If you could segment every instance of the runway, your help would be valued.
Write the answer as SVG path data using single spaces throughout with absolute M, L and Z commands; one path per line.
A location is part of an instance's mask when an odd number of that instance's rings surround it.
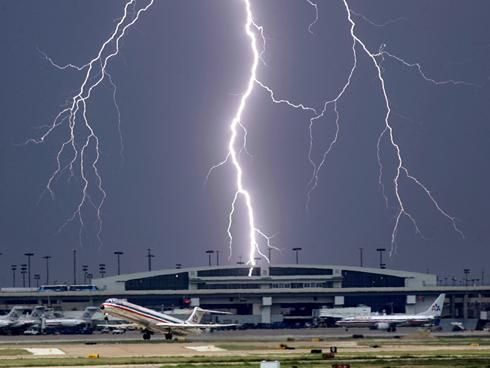
M 390 339 L 419 334 L 424 332 L 424 330 L 411 327 L 398 328 L 396 332 L 389 332 L 377 330 L 370 330 L 366 328 L 351 328 L 347 330 L 340 328 L 283 329 L 253 329 L 230 331 L 216 331 L 207 333 L 205 332 L 199 335 L 190 335 L 179 339 L 191 342 L 256 341 L 284 341 L 288 339 L 301 340 L 310 340 L 315 338 L 326 339 L 347 339 L 356 336 L 361 336 L 367 338 L 373 338 Z M 135 341 L 139 342 L 143 340 L 139 331 L 129 331 L 125 333 L 118 335 L 94 333 L 89 335 L 50 335 L 26 336 L 22 335 L 10 336 L 0 335 L 0 344 L 60 342 L 67 343 L 73 342 L 94 343 L 101 343 L 105 342 L 112 343 L 116 341 L 127 342 Z M 438 337 L 490 337 L 490 332 L 478 331 L 464 331 L 462 332 L 434 332 L 431 336 Z M 154 334 L 151 341 L 165 341 L 164 335 Z
M 9 343 L 5 342 L 0 348 L 0 352 L 9 349 L 25 349 L 38 351 L 38 354 L 30 354 L 38 357 L 65 358 L 88 357 L 92 355 L 108 358 L 151 357 L 191 357 L 195 356 L 230 357 L 258 355 L 265 356 L 275 355 L 308 354 L 313 349 L 321 349 L 326 352 L 330 351 L 330 347 L 335 346 L 341 353 L 363 353 L 376 351 L 376 353 L 388 352 L 391 354 L 409 352 L 453 351 L 468 350 L 490 353 L 490 344 L 477 345 L 463 344 L 456 342 L 441 344 L 433 342 L 427 343 L 427 337 L 413 337 L 402 341 L 394 339 L 389 340 L 371 339 L 367 340 L 359 339 L 327 339 L 318 341 L 318 339 L 275 342 L 232 341 L 199 342 L 183 341 L 169 342 L 158 340 L 149 343 L 130 341 L 124 339 L 112 341 L 87 343 L 82 341 L 71 342 L 60 339 L 56 341 L 18 341 Z

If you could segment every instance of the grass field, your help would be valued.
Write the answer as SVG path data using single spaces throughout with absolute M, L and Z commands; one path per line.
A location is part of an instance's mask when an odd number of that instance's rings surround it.
M 282 368 L 310 368 L 331 367 L 335 364 L 348 363 L 351 368 L 407 368 L 411 367 L 422 368 L 463 368 L 490 368 L 490 356 L 478 358 L 429 357 L 425 358 L 408 357 L 387 359 L 369 358 L 322 360 L 318 357 L 307 357 L 303 356 L 291 357 L 274 356 L 267 360 L 279 360 Z M 191 368 L 197 366 L 227 368 L 242 368 L 259 367 L 261 359 L 254 358 L 240 359 L 213 359 L 201 357 L 187 359 L 155 357 L 151 358 L 137 357 L 133 358 L 112 358 L 90 359 L 85 358 L 55 359 L 46 358 L 36 359 L 31 358 L 10 360 L 0 360 L 0 367 L 32 367 L 79 366 L 114 365 L 129 364 L 133 365 L 144 364 L 157 364 L 163 367 Z
M 16 348 L 8 348 L 4 349 L 0 348 L 0 357 L 3 356 L 17 356 L 26 355 L 30 355 L 32 354 L 28 351 L 24 349 Z

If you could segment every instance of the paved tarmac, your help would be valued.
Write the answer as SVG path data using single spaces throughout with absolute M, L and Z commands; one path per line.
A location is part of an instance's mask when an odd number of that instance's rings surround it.
M 340 328 L 283 329 L 254 329 L 231 331 L 224 331 L 204 332 L 199 335 L 190 335 L 185 337 L 179 338 L 189 342 L 219 342 L 240 341 L 265 342 L 269 341 L 274 342 L 290 340 L 309 340 L 317 338 L 324 339 L 344 339 L 362 335 L 363 337 L 382 338 L 388 339 L 413 335 L 420 335 L 425 330 L 418 328 L 407 327 L 400 328 L 395 332 L 390 332 L 375 330 L 370 330 L 366 328 L 352 328 L 347 330 Z M 142 341 L 142 337 L 140 331 L 130 331 L 119 335 L 94 333 L 90 335 L 56 335 L 28 336 L 21 335 L 15 336 L 6 336 L 0 335 L 0 344 L 31 343 L 62 342 L 76 342 L 88 344 L 92 343 L 115 342 L 119 341 L 123 342 Z M 436 332 L 431 335 L 438 337 L 459 336 L 466 337 L 479 336 L 490 337 L 490 332 L 478 331 L 466 331 L 462 332 Z M 152 341 L 165 341 L 164 335 L 156 334 L 152 336 Z

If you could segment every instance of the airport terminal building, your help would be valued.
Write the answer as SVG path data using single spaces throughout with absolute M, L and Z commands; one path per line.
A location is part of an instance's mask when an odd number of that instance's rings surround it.
M 253 269 L 249 277 L 249 267 L 243 266 L 203 267 L 157 271 L 111 277 L 94 280 L 94 284 L 101 290 L 110 290 L 137 303 L 143 302 L 155 308 L 163 304 L 182 307 L 188 306 L 200 306 L 213 309 L 225 309 L 232 312 L 236 322 L 258 324 L 280 323 L 286 321 L 298 321 L 311 318 L 313 310 L 325 307 L 356 306 L 360 304 L 370 305 L 373 310 L 386 310 L 393 312 L 415 311 L 425 307 L 427 303 L 418 303 L 415 295 L 407 298 L 405 294 L 363 293 L 352 293 L 357 289 L 377 289 L 418 288 L 437 284 L 435 275 L 366 268 L 317 265 L 262 265 Z
M 67 310 L 80 309 L 88 305 L 98 305 L 108 298 L 114 297 L 127 299 L 131 302 L 157 310 L 200 306 L 205 308 L 225 310 L 231 312 L 231 316 L 219 316 L 221 322 L 260 324 L 282 323 L 291 324 L 311 321 L 314 311 L 324 307 L 354 307 L 367 304 L 374 312 L 399 313 L 417 313 L 426 309 L 440 293 L 446 293 L 446 303 L 443 315 L 455 318 L 479 318 L 480 312 L 490 309 L 490 286 L 438 286 L 436 275 L 395 270 L 361 267 L 322 265 L 285 265 L 265 264 L 254 268 L 250 277 L 247 265 L 200 267 L 160 270 L 93 279 L 94 290 L 88 291 L 4 291 L 0 291 L 0 301 L 5 309 L 17 304 L 44 304 Z

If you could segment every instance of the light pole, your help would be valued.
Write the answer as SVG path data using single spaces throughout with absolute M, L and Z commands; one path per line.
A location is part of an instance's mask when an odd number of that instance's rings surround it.
M 211 256 L 213 253 L 214 255 L 214 250 L 206 250 L 205 253 L 208 254 L 208 265 L 210 266 L 212 265 Z
M 296 247 L 291 249 L 294 251 L 295 251 L 295 256 L 296 264 L 299 264 L 299 251 L 303 250 L 302 249 L 301 247 Z
M 87 282 L 87 281 L 88 265 L 82 265 L 82 269 L 84 278 L 84 284 L 88 283 Z
M 383 252 L 387 251 L 386 250 L 386 248 L 377 248 L 376 251 L 379 252 L 380 258 L 380 269 L 384 269 L 386 268 L 386 264 L 383 263 Z
M 76 249 L 73 249 L 73 284 L 75 285 L 77 284 L 76 271 L 76 256 L 77 252 Z
M 48 256 L 43 256 L 43 257 L 46 261 L 46 284 L 49 285 L 49 259 L 53 257 L 46 255 Z
M 39 287 L 40 274 L 34 274 L 34 276 L 33 277 L 36 282 L 36 287 L 40 288 Z
M 219 250 L 215 250 L 216 256 L 216 265 L 219 266 L 219 255 L 220 251 Z
M 23 254 L 27 257 L 27 264 L 28 282 L 28 287 L 31 287 L 31 263 L 30 258 L 35 254 L 31 252 L 27 252 Z
M 25 289 L 26 286 L 26 278 L 27 268 L 27 264 L 21 264 L 21 270 L 22 280 L 22 284 Z
M 15 289 L 16 283 L 16 275 L 17 265 L 11 265 L 12 277 L 12 285 Z
M 116 255 L 117 259 L 117 274 L 120 275 L 120 256 L 124 254 L 124 252 L 120 251 L 115 251 L 114 254 Z
M 359 249 L 360 253 L 360 267 L 363 267 L 364 262 L 363 261 L 363 254 L 364 248 L 360 247 Z
M 176 269 L 181 269 L 182 268 L 182 264 L 180 263 L 176 263 Z
M 239 256 L 239 261 L 237 261 L 237 265 L 243 265 L 244 263 L 242 259 L 242 256 Z
M 148 271 L 151 271 L 152 269 L 152 263 L 151 259 L 155 257 L 155 255 L 151 253 L 151 248 L 148 248 L 147 251 L 148 252 L 146 257 L 148 258 Z
M 468 286 L 468 276 L 470 272 L 470 269 L 466 268 L 464 269 L 465 279 L 465 286 Z
M 99 265 L 99 273 L 102 279 L 103 277 L 104 279 L 104 276 L 106 272 L 106 264 L 102 264 L 104 263 L 100 264 Z
M 88 282 L 91 286 L 92 284 L 93 274 L 91 273 L 87 273 L 87 276 Z

